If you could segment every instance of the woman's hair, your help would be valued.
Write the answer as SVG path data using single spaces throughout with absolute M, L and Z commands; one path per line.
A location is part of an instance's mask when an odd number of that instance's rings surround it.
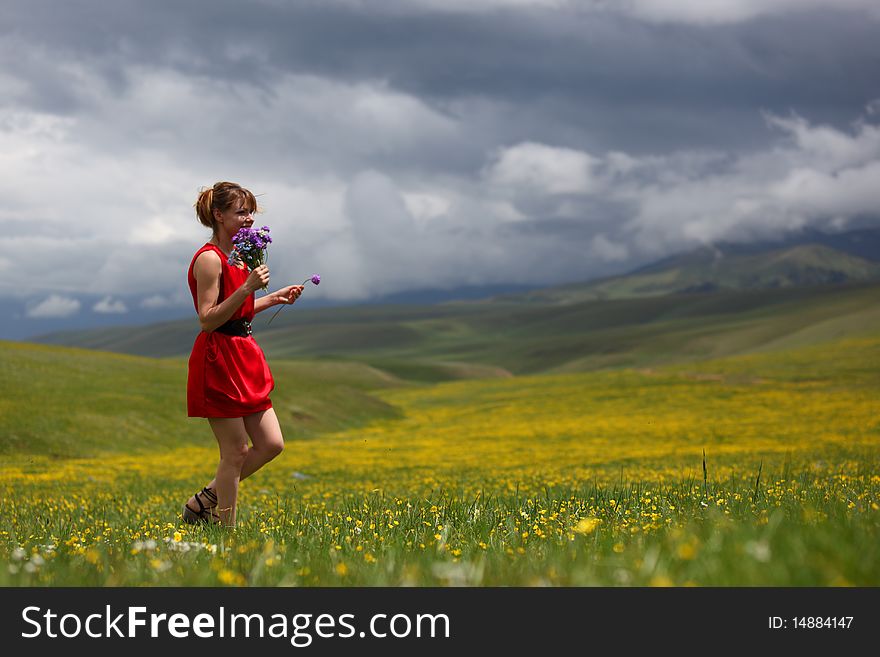
M 237 184 L 230 182 L 217 182 L 211 187 L 202 189 L 195 204 L 196 213 L 200 223 L 216 231 L 215 220 L 213 211 L 217 209 L 223 212 L 228 210 L 238 203 L 255 214 L 258 210 L 256 199 L 253 193 Z

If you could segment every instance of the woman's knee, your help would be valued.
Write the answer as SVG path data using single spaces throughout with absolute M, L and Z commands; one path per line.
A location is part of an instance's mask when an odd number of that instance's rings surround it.
M 220 460 L 229 465 L 240 469 L 246 460 L 249 450 L 248 444 L 244 444 L 222 450 Z
M 271 459 L 276 457 L 280 455 L 284 448 L 284 443 L 283 439 L 279 436 L 276 440 L 269 441 L 266 446 L 266 451 L 270 458 Z

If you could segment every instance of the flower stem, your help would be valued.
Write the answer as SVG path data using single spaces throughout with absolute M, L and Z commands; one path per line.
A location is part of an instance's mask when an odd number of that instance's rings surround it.
M 278 304 L 280 305 L 279 309 L 275 311 L 275 312 L 267 323 L 267 326 L 269 326 L 277 315 L 283 309 L 284 305 L 288 305 L 289 304 L 285 304 L 281 303 L 283 304 Z M 304 281 L 303 281 L 302 285 L 304 285 L 309 282 L 312 278 L 309 278 Z
M 280 311 L 283 308 L 284 304 L 278 304 L 280 305 L 279 309 L 275 311 L 275 312 L 267 323 L 268 327 Z

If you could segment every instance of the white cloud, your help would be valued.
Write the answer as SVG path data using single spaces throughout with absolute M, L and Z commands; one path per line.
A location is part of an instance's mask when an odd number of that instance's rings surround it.
M 56 294 L 52 294 L 41 302 L 27 310 L 26 315 L 31 318 L 37 318 L 41 319 L 50 318 L 63 318 L 71 316 L 77 313 L 82 305 L 78 300 L 68 297 L 64 297 Z
M 185 282 L 176 287 L 172 292 L 165 294 L 153 294 L 143 298 L 138 305 L 142 308 L 149 310 L 156 310 L 170 308 L 192 308 L 192 297 L 188 286 Z
M 392 179 L 378 171 L 370 170 L 359 173 L 352 181 L 346 193 L 346 214 L 351 224 L 350 231 L 359 252 L 363 278 L 371 291 L 397 287 L 403 279 L 412 282 L 426 266 L 431 270 L 429 254 L 425 253 L 424 231 L 419 228 L 407 208 L 402 195 Z
M 93 307 L 93 311 L 102 314 L 124 314 L 128 312 L 128 310 L 124 302 L 120 300 L 115 300 L 108 295 L 96 303 Z
M 864 165 L 845 169 L 841 171 L 827 171 L 812 169 L 798 169 L 791 172 L 768 190 L 772 198 L 789 211 L 798 213 L 805 217 L 838 216 L 852 216 L 876 212 L 880 204 L 880 192 L 877 185 L 880 180 L 880 161 L 874 161 Z
M 856 122 L 853 134 L 847 134 L 834 127 L 822 125 L 813 126 L 805 119 L 794 114 L 789 117 L 780 117 L 766 114 L 767 123 L 787 133 L 796 146 L 800 158 L 807 160 L 816 166 L 831 169 L 863 165 L 875 159 L 880 151 L 880 126 L 860 121 Z
M 270 90 L 242 83 L 233 85 L 173 71 L 137 67 L 127 70 L 126 86 L 111 90 L 97 72 L 73 60 L 65 64 L 77 81 L 76 93 L 89 112 L 64 116 L 18 109 L 0 109 L 0 194 L 4 196 L 0 227 L 18 225 L 25 217 L 32 234 L 12 239 L 9 247 L 26 249 L 30 259 L 53 265 L 30 273 L 12 266 L 0 282 L 0 291 L 25 296 L 50 290 L 78 291 L 101 295 L 142 294 L 146 297 L 174 295 L 185 282 L 185 269 L 193 252 L 211 236 L 197 221 L 192 207 L 200 187 L 221 179 L 237 180 L 258 194 L 276 240 L 269 256 L 274 281 L 300 280 L 316 266 L 315 252 L 349 223 L 343 208 L 351 178 L 339 164 L 391 154 L 401 157 L 429 151 L 455 135 L 457 121 L 430 108 L 418 98 L 395 90 L 379 79 L 346 83 L 309 75 L 284 75 Z M 442 211 L 442 196 L 425 193 L 421 199 L 420 220 Z M 234 132 L 236 138 L 204 138 Z
M 599 233 L 590 241 L 590 254 L 606 262 L 617 262 L 625 260 L 629 255 L 629 250 L 626 245 L 613 242 L 607 238 L 604 234 Z
M 440 195 L 422 192 L 411 192 L 402 194 L 403 199 L 408 211 L 413 218 L 423 223 L 447 214 L 452 206 L 451 200 Z
M 132 226 L 129 239 L 128 241 L 133 244 L 163 244 L 172 241 L 178 233 L 177 227 L 173 218 L 167 217 L 154 217 L 147 220 L 143 223 Z
M 638 208 L 625 225 L 641 252 L 658 255 L 699 243 L 774 237 L 807 226 L 833 228 L 845 227 L 850 219 L 877 211 L 880 202 L 880 129 L 875 125 L 856 122 L 851 132 L 824 125 L 813 125 L 803 119 L 772 117 L 768 124 L 782 131 L 783 139 L 770 144 L 767 150 L 731 158 L 708 158 L 704 167 L 690 168 L 684 164 L 689 158 L 675 155 L 639 161 L 629 176 L 615 186 L 613 193 Z
M 585 193 L 596 190 L 597 185 L 592 173 L 592 169 L 597 160 L 587 153 L 575 149 L 555 147 L 533 142 L 524 142 L 499 151 L 486 172 L 487 179 L 493 184 L 518 189 L 524 188 L 548 194 Z
M 140 304 L 141 307 L 152 310 L 166 308 L 170 307 L 174 305 L 172 301 L 164 296 L 159 294 L 152 295 L 142 300 Z
M 489 200 L 486 204 L 488 214 L 503 222 L 520 222 L 528 219 L 527 215 L 520 211 L 516 207 L 511 201 L 505 200 Z

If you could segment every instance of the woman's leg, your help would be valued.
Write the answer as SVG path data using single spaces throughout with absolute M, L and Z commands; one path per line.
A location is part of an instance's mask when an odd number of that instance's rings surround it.
M 253 444 L 249 451 L 247 459 L 242 469 L 241 479 L 245 479 L 281 453 L 284 447 L 284 441 L 279 423 L 273 407 L 265 411 L 244 417 L 245 428 Z
M 247 416 L 243 418 L 245 430 L 253 442 L 253 447 L 249 448 L 239 476 L 239 481 L 243 480 L 280 454 L 284 446 L 283 438 L 280 426 L 274 410 L 270 408 L 266 411 Z M 203 493 L 199 493 L 200 498 L 205 508 L 212 508 L 215 504 Z M 210 491 L 216 490 L 217 480 L 213 479 L 206 487 Z M 197 508 L 195 501 L 192 497 L 189 501 L 193 508 Z
M 218 501 L 217 508 L 221 523 L 227 526 L 234 527 L 236 522 L 236 509 L 238 486 L 243 468 L 249 452 L 248 445 L 248 436 L 243 418 L 209 418 L 209 422 L 217 440 L 220 452 L 220 458 L 212 488 L 216 490 Z
M 240 480 L 244 480 L 277 456 L 283 451 L 284 443 L 281 429 L 274 410 L 270 408 L 266 411 L 243 417 L 245 429 L 253 444 L 248 450 L 247 456 L 241 469 Z M 215 487 L 216 479 L 206 487 L 210 489 Z

